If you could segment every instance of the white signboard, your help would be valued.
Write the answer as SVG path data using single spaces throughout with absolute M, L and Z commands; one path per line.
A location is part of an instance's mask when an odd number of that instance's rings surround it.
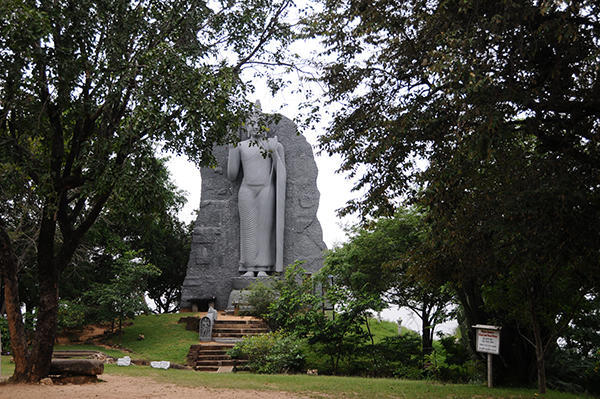
M 498 355 L 500 346 L 500 331 L 496 329 L 477 328 L 476 333 L 476 350 L 479 352 L 494 354 Z

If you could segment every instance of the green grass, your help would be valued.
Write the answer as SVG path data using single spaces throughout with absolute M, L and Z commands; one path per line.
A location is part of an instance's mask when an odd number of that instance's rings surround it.
M 393 337 L 398 336 L 398 327 L 396 323 L 388 321 L 381 321 L 381 322 L 374 318 L 369 318 L 369 327 L 373 336 L 375 343 L 382 341 L 385 337 Z M 362 327 L 366 332 L 366 325 Z
M 4 377 L 10 376 L 13 374 L 14 370 L 14 364 L 10 362 L 10 356 L 3 355 L 1 359 L 1 376 Z
M 122 357 L 131 354 L 115 349 L 111 349 L 100 346 L 95 345 L 81 344 L 82 345 L 76 344 L 70 345 L 55 345 L 54 350 L 85 350 L 98 351 L 103 353 L 109 356 L 116 358 Z
M 144 315 L 136 317 L 132 325 L 125 327 L 121 337 L 116 336 L 112 338 L 112 343 L 120 345 L 133 351 L 133 354 L 129 354 L 130 357 L 156 361 L 164 360 L 176 363 L 183 364 L 192 344 L 198 344 L 198 333 L 193 331 L 186 330 L 184 324 L 177 324 L 177 321 L 183 316 L 192 316 L 195 314 L 189 313 L 184 315 L 178 314 Z M 142 340 L 138 340 L 138 334 L 143 334 L 145 338 Z
M 110 349 L 93 345 L 56 345 L 55 350 L 96 350 L 116 358 L 128 355 L 133 359 L 143 359 L 151 361 L 167 360 L 173 363 L 184 364 L 191 344 L 198 344 L 198 332 L 185 330 L 185 325 L 176 323 L 182 316 L 194 316 L 193 312 L 184 314 L 141 315 L 135 318 L 132 325 L 124 326 L 122 336 L 115 335 L 109 342 L 110 344 L 119 345 L 132 351 L 132 353 L 121 351 L 117 349 Z M 144 335 L 144 340 L 137 340 L 140 334 Z
M 197 332 L 185 330 L 185 325 L 176 323 L 182 316 L 194 316 L 193 312 L 185 314 L 174 314 L 144 315 L 136 317 L 131 325 L 124 327 L 122 337 L 116 336 L 112 338 L 111 343 L 116 344 L 133 351 L 133 353 L 127 353 L 91 345 L 80 345 L 56 346 L 56 350 L 81 349 L 97 350 L 114 357 L 120 357 L 127 355 L 133 358 L 149 360 L 165 360 L 175 363 L 184 364 L 190 345 L 198 343 L 198 336 Z M 375 319 L 370 319 L 369 324 L 376 343 L 387 337 L 397 336 L 397 323 L 386 321 L 379 322 Z M 139 334 L 144 334 L 145 340 L 137 340 Z
M 332 398 L 411 398 L 419 399 L 440 398 L 448 399 L 453 398 L 524 398 L 532 399 L 537 397 L 535 390 L 529 389 L 494 388 L 490 389 L 480 385 L 444 384 L 428 381 L 414 381 L 394 379 L 324 376 L 290 375 L 261 375 L 241 373 L 233 374 L 218 374 L 198 372 L 187 370 L 158 370 L 140 366 L 120 367 L 113 365 L 105 365 L 105 373 L 109 374 L 139 377 L 149 377 L 161 383 L 172 383 L 184 386 L 201 386 L 211 388 L 245 389 L 296 392 L 308 393 L 312 396 Z M 588 398 L 584 396 L 550 391 L 542 398 L 553 399 L 563 399 Z
M 438 382 L 375 378 L 295 375 L 257 375 L 244 373 L 230 374 L 216 374 L 197 372 L 189 370 L 159 370 L 141 366 L 119 367 L 115 365 L 105 365 L 105 374 L 124 375 L 138 377 L 149 377 L 161 383 L 172 383 L 184 386 L 202 386 L 210 388 L 248 389 L 295 392 L 302 392 L 312 397 L 343 398 L 441 398 L 445 399 L 456 398 L 536 398 L 535 390 L 529 389 L 496 388 L 490 389 L 480 385 L 443 384 Z M 177 363 L 184 363 L 190 345 L 198 343 L 197 332 L 185 330 L 185 325 L 176 323 L 182 315 L 177 314 L 138 316 L 132 325 L 125 327 L 123 337 L 114 337 L 114 342 L 134 351 L 130 357 L 150 360 L 166 360 Z M 397 327 L 395 323 L 371 321 L 371 329 L 378 341 L 387 336 L 397 336 Z M 92 345 L 56 346 L 60 350 L 97 350 L 115 357 L 124 356 L 123 352 Z M 588 398 L 590 396 L 576 395 L 551 391 L 543 397 L 550 399 Z M 12 375 L 14 368 L 7 356 L 2 356 L 2 376 Z M 138 334 L 143 334 L 146 339 L 137 341 Z
M 139 377 L 148 377 L 160 383 L 167 383 L 191 387 L 199 386 L 213 388 L 245 389 L 294 392 L 303 392 L 307 396 L 333 398 L 383 398 L 448 399 L 471 398 L 483 399 L 494 398 L 535 399 L 533 398 L 560 399 L 591 398 L 590 396 L 569 394 L 551 391 L 543 396 L 537 396 L 534 389 L 489 388 L 479 385 L 444 384 L 428 381 L 410 381 L 406 380 L 347 377 L 292 375 L 258 375 L 242 373 L 234 374 L 217 374 L 198 372 L 187 370 L 161 370 L 138 366 L 121 367 L 107 364 L 105 368 L 105 374 Z M 9 363 L 8 356 L 2 356 L 2 376 L 12 375 L 15 366 Z

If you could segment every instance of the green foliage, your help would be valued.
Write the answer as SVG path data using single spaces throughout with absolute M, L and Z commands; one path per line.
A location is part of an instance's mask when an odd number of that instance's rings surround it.
M 303 370 L 305 358 L 302 349 L 302 341 L 295 336 L 280 332 L 269 333 L 246 337 L 240 342 L 235 345 L 228 353 L 232 357 L 238 359 L 246 359 L 249 361 L 241 368 L 257 373 L 265 373 L 269 374 L 278 373 L 288 373 L 299 372 Z
M 97 304 L 102 318 L 108 321 L 119 320 L 119 332 L 121 332 L 122 321 L 128 318 L 132 318 L 139 313 L 149 311 L 144 296 L 147 286 L 147 281 L 149 277 L 159 275 L 161 271 L 152 265 L 142 263 L 135 252 L 127 252 L 124 256 L 120 256 L 113 260 L 112 273 L 113 278 L 107 283 L 103 283 L 94 285 L 91 290 L 85 293 L 86 298 L 86 302 Z
M 90 320 L 86 317 L 86 313 L 88 310 L 88 306 L 79 301 L 59 301 L 58 320 L 58 329 L 73 329 L 80 328 L 90 323 Z
M 392 337 L 387 337 L 380 342 L 376 347 L 377 355 L 382 361 L 382 366 L 378 375 L 410 379 L 419 379 L 423 377 L 422 362 L 422 354 L 421 337 L 416 333 L 412 332 Z
M 424 375 L 430 378 L 445 382 L 460 383 L 471 383 L 483 380 L 483 369 L 482 365 L 476 361 L 467 345 L 463 340 L 453 336 L 445 336 L 441 335 L 433 352 L 425 356 Z
M 10 352 L 10 337 L 8 329 L 8 322 L 5 317 L 0 317 L 0 337 L 2 344 L 1 352 Z
M 372 4 L 324 0 L 322 9 L 307 20 L 308 32 L 322 36 L 328 57 L 322 77 L 331 101 L 340 104 L 327 133 L 321 137 L 321 150 L 343 156 L 340 169 L 358 177 L 355 188 L 366 195 L 349 203 L 344 212 L 359 212 L 363 216 L 394 213 L 401 198 L 427 209 L 428 240 L 416 258 L 417 275 L 457 290 L 469 324 L 501 323 L 506 341 L 497 381 L 528 383 L 534 362 L 539 371 L 540 391 L 544 390 L 544 359 L 571 322 L 585 313 L 585 298 L 596 291 L 600 281 L 600 193 L 597 189 L 600 167 L 598 87 L 600 50 L 596 19 L 600 5 L 592 1 L 553 2 L 477 1 L 380 1 Z
M 266 284 L 260 281 L 257 281 L 249 287 L 249 291 L 247 299 L 251 309 L 248 314 L 270 321 L 269 314 L 269 307 L 275 300 L 277 295 L 271 284 Z
M 444 321 L 450 316 L 453 302 L 453 293 L 445 286 L 432 283 L 426 279 L 415 264 L 423 260 L 418 255 L 428 238 L 428 230 L 424 223 L 424 214 L 414 209 L 401 209 L 392 217 L 382 217 L 368 223 L 366 227 L 353 227 L 348 241 L 341 246 L 330 251 L 326 257 L 324 273 L 328 273 L 336 276 L 336 286 L 343 286 L 351 292 L 353 298 L 368 302 L 371 309 L 378 310 L 385 306 L 382 297 L 389 304 L 406 307 L 422 320 L 423 347 L 425 352 L 430 351 L 436 325 Z
M 573 349 L 565 348 L 558 348 L 549 356 L 547 374 L 548 372 L 548 385 L 553 389 L 563 391 L 579 393 L 587 392 L 597 396 L 600 392 L 600 351 L 594 353 L 589 356 L 584 356 Z
M 317 281 L 313 278 L 308 276 L 302 266 L 300 261 L 286 268 L 282 279 L 274 279 L 272 285 L 275 299 L 269 306 L 267 317 L 270 326 L 274 329 L 281 329 L 301 337 L 305 337 L 313 334 L 314 327 L 322 322 L 325 318 L 321 310 L 322 298 L 316 294 Z
M 554 389 L 576 392 L 589 392 L 596 395 L 600 394 L 600 337 L 598 333 L 598 327 L 600 323 L 600 297 L 595 294 L 587 297 L 584 304 L 585 312 L 574 319 L 570 324 L 567 330 L 562 335 L 561 344 L 550 353 L 548 361 L 548 385 Z
M 594 25 L 600 6 L 594 1 L 575 1 L 567 4 L 538 2 L 485 2 L 473 0 L 432 1 L 381 1 L 370 5 L 334 0 L 322 0 L 323 9 L 306 19 L 308 34 L 319 35 L 326 49 L 327 58 L 322 76 L 330 101 L 340 103 L 329 130 L 321 139 L 322 150 L 343 156 L 341 170 L 354 172 L 359 177 L 356 187 L 369 189 L 365 196 L 349 204 L 347 211 L 360 210 L 363 214 L 395 211 L 398 194 L 416 195 L 414 188 L 425 182 L 443 181 L 444 168 L 450 167 L 449 176 L 461 171 L 450 162 L 466 150 L 474 161 L 484 161 L 493 155 L 493 148 L 508 136 L 533 135 L 536 139 L 533 146 L 543 152 L 556 152 L 597 170 L 599 151 L 592 138 L 596 135 L 598 117 L 594 82 L 600 73 L 595 69 L 600 52 L 597 30 L 588 28 Z M 430 161 L 424 173 L 413 165 L 417 156 Z
M 381 301 L 377 296 L 369 293 L 366 297 L 355 297 L 347 287 L 336 285 L 328 285 L 327 269 L 323 268 L 317 276 L 308 276 L 301 266 L 300 261 L 294 264 L 287 267 L 282 278 L 272 280 L 267 287 L 256 286 L 256 297 L 273 299 L 268 308 L 266 319 L 271 327 L 300 338 L 306 338 L 308 343 L 319 349 L 320 353 L 328 358 L 329 362 L 327 369 L 332 373 L 337 373 L 341 358 L 353 355 L 354 348 L 370 335 L 362 326 L 368 318 L 368 311 L 373 304 L 379 305 Z M 334 312 L 328 314 L 323 310 L 326 303 L 335 307 Z
M 19 337 L 12 337 L 18 374 L 15 379 L 37 381 L 48 370 L 57 317 L 61 272 L 74 262 L 88 232 L 103 216 L 108 201 L 123 201 L 121 184 L 125 182 L 130 195 L 125 196 L 126 218 L 141 218 L 131 208 L 139 209 L 153 197 L 147 194 L 157 173 L 135 174 L 153 158 L 158 148 L 185 155 L 199 166 L 214 166 L 213 145 L 237 142 L 237 134 L 251 107 L 245 96 L 254 89 L 243 80 L 243 70 L 250 65 L 280 65 L 291 38 L 291 27 L 283 19 L 293 4 L 290 0 L 211 2 L 168 0 L 157 2 L 97 1 L 28 2 L 9 0 L 0 4 L 0 192 L 0 232 L 4 280 L 15 304 L 10 307 L 9 321 L 19 329 Z M 19 273 L 26 268 L 33 284 L 32 296 L 39 305 L 32 355 L 28 356 L 17 295 Z M 162 267 L 162 254 L 180 244 L 163 241 L 165 249 L 155 248 L 145 235 L 136 244 L 117 253 L 124 256 L 128 250 L 147 250 L 142 256 Z M 161 310 L 168 311 L 177 295 L 172 283 L 180 277 L 182 261 L 175 259 L 177 273 L 169 278 L 169 287 L 160 287 L 155 279 L 151 295 L 156 300 L 166 293 L 170 300 Z M 104 304 L 119 302 L 109 290 L 97 288 Z M 100 284 L 110 282 L 110 261 L 106 261 L 98 271 L 104 275 Z M 162 233 L 161 222 L 142 224 L 152 226 Z M 165 228 L 165 234 L 156 234 L 157 239 L 174 235 Z M 121 304 L 120 314 L 130 312 Z M 117 242 L 111 242 L 111 249 L 118 248 Z

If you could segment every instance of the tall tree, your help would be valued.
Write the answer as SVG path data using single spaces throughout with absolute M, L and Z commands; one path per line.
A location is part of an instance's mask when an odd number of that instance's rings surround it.
M 412 264 L 425 260 L 419 255 L 428 233 L 423 221 L 425 215 L 413 209 L 401 209 L 392 217 L 383 217 L 368 223 L 366 227 L 355 227 L 352 231 L 348 242 L 330 251 L 325 262 L 327 267 L 326 272 L 337 276 L 337 284 L 348 288 L 354 297 L 370 298 L 370 308 L 377 311 L 388 304 L 406 307 L 422 321 L 422 348 L 424 355 L 432 350 L 435 327 L 447 318 L 451 312 L 453 296 L 443 285 L 422 279 L 414 271 L 420 272 L 420 268 Z
M 428 264 L 437 265 L 438 276 L 453 277 L 468 319 L 473 323 L 505 319 L 507 335 L 520 345 L 503 346 L 507 373 L 527 375 L 521 368 L 531 362 L 517 353 L 529 353 L 521 344 L 534 341 L 540 391 L 545 389 L 542 358 L 556 327 L 548 324 L 554 315 L 566 323 L 591 284 L 598 285 L 599 219 L 600 147 L 598 143 L 600 124 L 600 71 L 597 67 L 600 60 L 600 4 L 590 0 L 560 2 L 459 0 L 441 1 L 361 1 L 323 0 L 324 9 L 308 22 L 311 32 L 321 35 L 331 57 L 321 78 L 328 88 L 329 101 L 341 104 L 330 128 L 321 139 L 322 150 L 343 155 L 341 170 L 360 177 L 355 189 L 367 191 L 365 196 L 348 204 L 344 211 L 364 214 L 391 214 L 402 198 L 415 201 L 428 208 L 432 229 Z M 508 298 L 498 293 L 503 291 L 521 311 L 508 317 L 506 309 L 491 305 L 492 298 Z M 556 308 L 559 296 L 567 306 Z M 419 158 L 428 161 L 415 166 Z M 552 295 L 549 301 L 542 292 Z
M 235 140 L 233 132 L 248 109 L 244 96 L 250 88 L 240 79 L 241 70 L 254 63 L 277 63 L 290 37 L 290 29 L 281 20 L 291 4 L 290 0 L 211 2 L 193 0 L 147 1 L 66 1 L 46 2 L 6 0 L 0 6 L 0 203 L 15 204 L 14 209 L 0 215 L 0 263 L 5 289 L 5 298 L 15 364 L 14 381 L 37 381 L 48 373 L 56 328 L 60 273 L 68 265 L 87 231 L 93 226 L 106 203 L 119 185 L 123 170 L 134 166 L 137 160 L 160 143 L 167 149 L 186 154 L 198 164 L 213 164 L 212 145 Z M 16 223 L 26 217 L 35 221 L 36 276 L 40 294 L 35 335 L 30 348 L 25 340 L 18 291 L 18 256 L 16 243 L 21 243 Z
M 186 200 L 171 181 L 166 165 L 166 159 L 158 159 L 151 150 L 145 158 L 140 158 L 133 167 L 123 170 L 120 184 L 114 191 L 94 225 L 87 234 L 79 248 L 74 255 L 73 260 L 62 272 L 60 283 L 61 287 L 61 299 L 77 300 L 95 284 L 106 284 L 113 278 L 110 272 L 110 265 L 114 263 L 114 255 L 125 257 L 128 252 L 135 251 L 142 262 L 153 265 L 161 271 L 160 276 L 150 275 L 147 286 L 148 296 L 154 303 L 157 313 L 177 310 L 181 286 L 184 280 L 189 252 L 189 238 L 191 234 L 188 227 L 178 220 L 177 213 Z

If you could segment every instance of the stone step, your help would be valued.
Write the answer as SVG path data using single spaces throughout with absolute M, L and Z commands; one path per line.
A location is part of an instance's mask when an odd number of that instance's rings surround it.
M 227 353 L 225 352 L 199 352 L 195 354 L 192 354 L 192 358 L 195 359 L 197 359 L 201 357 L 228 357 Z
M 214 322 L 217 323 L 226 323 L 243 324 L 264 323 L 265 323 L 265 321 L 261 319 L 256 318 L 248 319 L 237 319 L 233 318 L 225 319 L 219 318 Z
M 228 350 L 232 348 L 233 348 L 234 344 L 230 344 L 222 343 L 224 344 L 214 345 L 205 345 L 199 344 L 195 345 L 191 345 L 190 348 L 191 351 L 196 350 Z
M 229 356 L 225 354 L 219 355 L 210 355 L 200 354 L 195 358 L 197 362 L 198 361 L 210 360 L 214 361 L 219 360 L 229 360 L 230 358 Z
M 202 349 L 190 351 L 190 353 L 195 353 L 199 354 L 201 353 L 210 354 L 215 354 L 226 353 L 230 348 L 226 349 Z
M 216 330 L 241 330 L 245 331 L 262 330 L 269 330 L 267 326 L 246 326 L 226 325 L 214 325 L 213 327 L 213 331 Z
M 213 341 L 218 342 L 223 342 L 232 343 L 234 344 L 242 341 L 242 338 L 238 337 L 215 337 L 213 340 Z
M 209 353 L 225 353 L 229 350 L 233 348 L 233 346 L 228 348 L 217 349 L 203 348 L 194 350 L 190 350 L 190 353 L 202 353 L 200 352 Z
M 196 366 L 195 365 L 194 370 L 198 371 L 209 372 L 217 372 L 219 368 L 219 366 Z
M 240 338 L 248 336 L 253 336 L 263 334 L 259 332 L 255 333 L 237 333 L 231 332 L 225 333 L 217 332 L 213 332 L 212 336 L 213 338 L 218 337 L 232 337 Z
M 216 320 L 214 324 L 216 326 L 229 325 L 236 326 L 267 326 L 267 325 L 264 321 L 260 320 Z
M 210 360 L 202 361 L 204 360 L 199 360 L 195 362 L 195 368 L 200 367 L 205 367 L 226 366 L 233 366 L 239 364 L 244 363 L 244 361 L 229 359 L 227 360 L 217 360 L 219 361 Z
M 187 364 L 193 367 L 195 371 L 216 372 L 220 369 L 229 369 L 247 362 L 247 360 L 232 359 L 227 355 L 227 351 L 231 349 L 237 342 L 241 341 L 244 337 L 257 335 L 269 332 L 268 326 L 264 321 L 257 319 L 243 320 L 227 319 L 227 320 L 216 320 L 212 330 L 212 344 L 208 343 L 204 343 L 191 346 L 187 358 Z
M 245 329 L 237 328 L 225 328 L 219 327 L 217 328 L 213 328 L 212 332 L 215 333 L 265 333 L 269 331 L 267 328 L 253 328 L 249 329 L 243 328 Z

